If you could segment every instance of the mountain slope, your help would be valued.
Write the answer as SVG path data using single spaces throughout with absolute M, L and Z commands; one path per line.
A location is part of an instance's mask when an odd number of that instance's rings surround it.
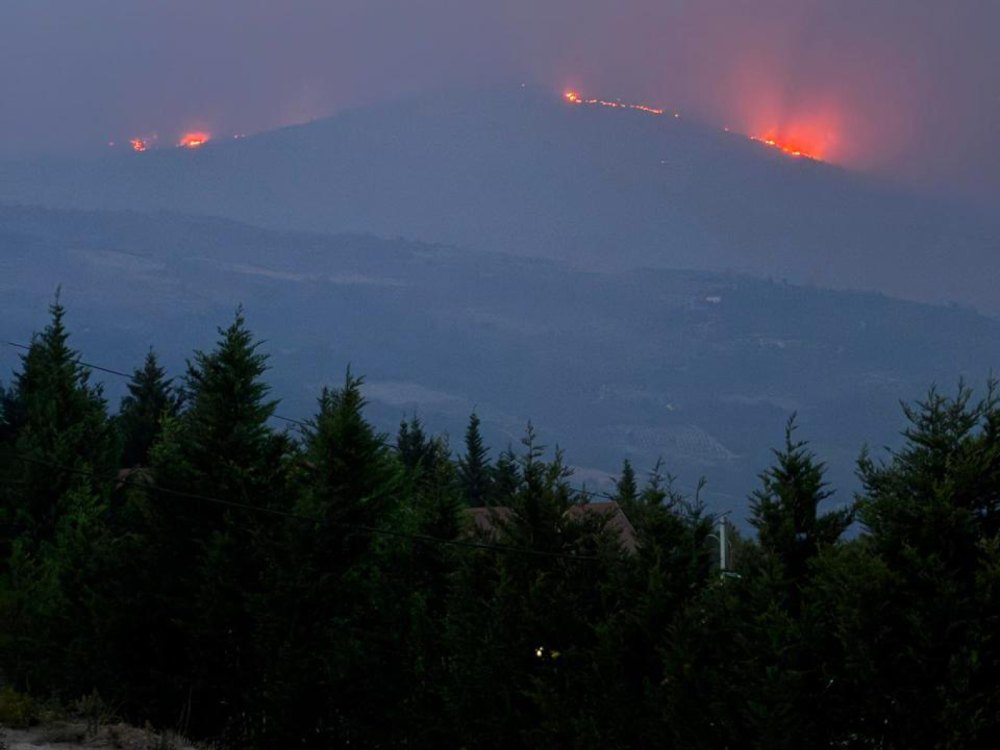
M 473 408 L 483 417 L 494 450 L 517 442 L 529 417 L 541 428 L 544 441 L 564 447 L 576 465 L 613 472 L 625 456 L 648 468 L 660 456 L 687 484 L 706 474 L 716 503 L 739 509 L 791 411 L 799 411 L 804 437 L 813 438 L 841 488 L 849 487 L 860 444 L 892 444 L 901 423 L 897 399 L 919 397 L 933 381 L 948 387 L 962 376 L 979 383 L 998 362 L 1000 323 L 966 310 L 900 302 L 876 294 L 836 292 L 758 280 L 741 275 L 686 271 L 584 271 L 559 263 L 356 235 L 329 236 L 268 231 L 228 221 L 161 214 L 72 212 L 0 207 L 0 293 L 4 340 L 23 341 L 45 322 L 45 304 L 61 283 L 76 341 L 88 361 L 126 371 L 141 361 L 149 344 L 155 345 L 176 374 L 193 347 L 211 347 L 217 325 L 228 322 L 237 303 L 246 304 L 251 323 L 274 356 L 271 376 L 286 416 L 307 417 L 322 385 L 339 382 L 348 364 L 367 376 L 374 417 L 389 431 L 412 410 L 457 438 Z M 17 350 L 0 346 L 0 373 L 15 368 Z M 120 392 L 121 382 L 107 376 L 112 396 Z
M 560 259 L 591 268 L 659 267 L 741 271 L 827 286 L 877 290 L 924 301 L 955 301 L 1000 313 L 990 279 L 998 270 L 998 222 L 930 199 L 902 193 L 830 165 L 790 157 L 745 139 L 690 122 L 636 112 L 573 106 L 546 92 L 517 89 L 426 98 L 346 113 L 333 118 L 190 151 L 173 149 L 136 154 L 118 154 L 87 162 L 41 162 L 1 165 L 0 201 L 89 209 L 169 210 L 227 217 L 273 228 L 331 232 L 365 232 L 454 244 L 465 248 Z

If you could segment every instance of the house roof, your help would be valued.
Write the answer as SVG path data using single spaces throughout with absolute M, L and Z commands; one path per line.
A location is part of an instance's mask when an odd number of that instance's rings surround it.
M 613 501 L 607 501 L 571 505 L 565 514 L 575 519 L 585 515 L 600 514 L 608 517 L 606 527 L 616 532 L 623 547 L 630 554 L 638 550 L 638 536 L 633 526 L 619 504 Z M 476 507 L 468 509 L 474 530 L 488 536 L 495 536 L 497 526 L 513 517 L 515 511 L 505 506 L 494 506 L 490 507 Z

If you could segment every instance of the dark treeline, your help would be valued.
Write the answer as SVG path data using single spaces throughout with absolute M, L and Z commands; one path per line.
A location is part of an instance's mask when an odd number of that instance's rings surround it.
M 878 462 L 863 454 L 858 462 L 862 489 L 850 506 L 828 511 L 823 465 L 790 429 L 750 497 L 752 536 L 735 534 L 728 569 L 720 570 L 716 521 L 657 469 L 643 477 L 626 463 L 613 495 L 635 533 L 602 512 L 580 511 L 590 498 L 573 486 L 560 453 L 546 454 L 530 427 L 519 448 L 495 454 L 484 445 L 474 414 L 459 451 L 411 418 L 392 440 L 366 422 L 360 379 L 353 376 L 319 396 L 316 413 L 302 428 L 277 429 L 265 376 L 268 362 L 239 313 L 211 351 L 194 353 L 183 378 L 172 382 L 151 353 L 114 414 L 70 343 L 59 303 L 0 397 L 0 668 L 5 683 L 39 698 L 69 701 L 97 693 L 129 720 L 173 728 L 232 747 L 737 748 L 972 748 L 989 746 L 1000 727 L 1000 404 L 992 386 L 980 401 L 962 387 L 953 398 L 934 393 L 907 409 L 903 447 Z

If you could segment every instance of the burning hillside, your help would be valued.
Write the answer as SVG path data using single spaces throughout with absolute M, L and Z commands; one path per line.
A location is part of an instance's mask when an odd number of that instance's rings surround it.
M 804 134 L 796 137 L 782 137 L 776 129 L 761 135 L 739 134 L 725 127 L 725 132 L 740 135 L 752 141 L 777 150 L 791 157 L 821 161 L 823 152 L 818 140 L 813 144 Z M 665 109 L 641 103 L 633 103 L 595 98 L 586 98 L 576 91 L 570 90 L 564 93 L 563 98 L 568 103 L 581 106 L 596 106 L 614 109 L 639 111 L 654 116 L 661 116 L 669 114 L 676 119 L 680 118 L 680 112 L 669 112 Z
M 174 145 L 178 148 L 191 149 L 198 149 L 213 139 L 210 133 L 203 131 L 191 131 L 180 135 Z M 127 139 L 127 146 L 134 152 L 138 154 L 154 150 L 160 147 L 158 134 L 131 137 Z M 111 141 L 108 145 L 112 147 L 116 146 L 116 141 Z

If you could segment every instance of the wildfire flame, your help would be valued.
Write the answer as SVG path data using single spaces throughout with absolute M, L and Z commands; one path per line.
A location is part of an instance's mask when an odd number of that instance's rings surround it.
M 178 143 L 179 147 L 194 149 L 198 148 L 204 145 L 211 139 L 211 135 L 206 132 L 196 131 L 184 134 Z
M 764 136 L 747 136 L 750 140 L 778 150 L 789 156 L 818 160 L 818 157 L 808 152 L 798 145 L 793 141 L 786 142 L 779 140 L 772 135 L 766 135 Z
M 603 100 L 595 98 L 582 98 L 578 92 L 570 90 L 564 93 L 564 97 L 569 103 L 581 105 L 594 105 L 618 109 L 626 109 L 640 111 L 655 115 L 661 115 L 665 114 L 665 110 L 642 104 L 629 103 L 625 103 L 618 101 Z
M 596 98 L 584 98 L 576 90 L 567 90 L 563 96 L 565 101 L 571 104 L 597 106 L 619 109 L 634 110 L 657 116 L 668 114 L 665 109 L 637 103 L 626 103 L 619 101 L 604 100 Z M 788 156 L 820 161 L 820 157 L 810 150 L 803 144 L 795 140 L 788 140 L 782 139 L 771 133 L 759 136 L 747 135 L 743 136 L 750 140 L 780 151 Z M 680 112 L 673 112 L 672 116 L 676 119 L 680 118 Z M 724 132 L 738 134 L 725 126 Z
M 129 143 L 133 151 L 139 153 L 147 151 L 149 147 L 147 140 L 138 137 L 136 138 L 130 139 Z

